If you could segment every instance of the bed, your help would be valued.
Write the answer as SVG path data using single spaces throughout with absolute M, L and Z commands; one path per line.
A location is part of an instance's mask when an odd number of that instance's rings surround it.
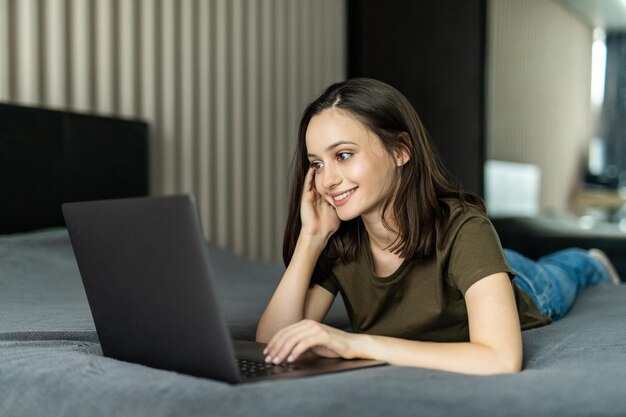
M 525 370 L 519 374 L 478 377 L 410 367 L 388 366 L 298 379 L 235 385 L 147 367 L 103 357 L 66 229 L 60 224 L 43 224 L 34 220 L 31 226 L 0 235 L 0 416 L 14 417 L 59 416 L 245 416 L 256 415 L 279 416 L 475 416 L 495 415 L 510 416 L 626 416 L 626 286 L 601 285 L 585 290 L 565 319 L 548 326 L 523 332 Z M 229 251 L 207 243 L 207 250 L 214 263 L 227 321 L 233 337 L 253 340 L 258 319 L 283 272 L 282 264 L 246 260 Z M 326 319 L 326 323 L 349 331 L 349 324 L 342 301 L 338 298 Z M 147 178 L 142 168 L 138 173 L 130 158 L 122 175 L 145 175 L 135 190 L 121 193 L 145 194 Z M 92 186 L 91 197 L 99 198 L 98 186 Z M 5 137 L 0 125 L 0 151 Z M 21 198 L 13 194 L 14 204 Z

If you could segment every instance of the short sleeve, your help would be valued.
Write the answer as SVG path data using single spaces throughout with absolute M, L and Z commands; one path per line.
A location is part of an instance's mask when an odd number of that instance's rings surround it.
M 339 284 L 335 276 L 331 273 L 330 275 L 322 276 L 314 274 L 314 275 L 311 281 L 311 287 L 316 284 L 324 288 L 332 294 L 336 296 L 339 290 Z
M 501 246 L 499 238 L 492 224 L 485 216 L 472 216 L 467 219 L 456 229 L 454 237 L 450 242 L 451 246 L 448 264 L 448 276 L 453 285 L 464 294 L 472 285 L 481 279 L 493 274 L 501 272 L 507 272 L 512 280 L 514 274 L 507 262 Z
M 336 296 L 340 287 L 339 283 L 332 271 L 331 263 L 326 253 L 323 253 L 317 263 L 309 287 L 311 288 L 317 284 L 324 288 Z

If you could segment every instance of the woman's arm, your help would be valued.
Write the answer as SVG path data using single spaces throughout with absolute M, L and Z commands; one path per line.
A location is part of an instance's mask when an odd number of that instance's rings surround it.
M 280 329 L 307 318 L 321 321 L 329 310 L 334 298 L 333 294 L 318 285 L 309 289 L 310 280 L 319 257 L 333 233 L 338 229 L 340 222 L 335 210 L 316 190 L 314 180 L 315 172 L 311 167 L 305 178 L 301 202 L 300 211 L 302 226 L 294 252 L 283 276 L 268 305 L 261 317 L 257 328 L 256 337 L 257 342 L 268 342 Z
M 522 351 L 521 330 L 513 293 L 509 277 L 503 272 L 482 279 L 469 288 L 465 296 L 468 313 L 470 336 L 470 343 L 448 343 L 416 342 L 399 339 L 376 336 L 364 336 L 363 352 L 359 356 L 376 358 L 392 364 L 415 366 L 474 374 L 489 374 L 507 372 L 520 372 L 522 363 Z
M 298 240 L 294 254 L 279 284 L 259 321 L 256 333 L 256 342 L 267 343 L 276 332 L 285 327 L 305 319 L 312 319 L 320 322 L 331 307 L 334 297 L 330 292 L 319 286 L 315 286 L 309 289 L 309 284 L 316 262 L 325 245 L 324 241 L 311 236 L 301 235 Z
M 522 351 L 521 330 L 512 287 L 508 275 L 504 273 L 498 273 L 481 279 L 469 288 L 465 295 L 469 323 L 470 341 L 465 343 L 442 343 L 414 341 L 389 337 L 347 333 L 309 320 L 301 321 L 277 333 L 267 346 L 266 353 L 274 363 L 279 363 L 291 357 L 292 361 L 309 348 L 322 356 L 327 351 L 347 359 L 362 358 L 382 360 L 394 365 L 413 366 L 472 374 L 488 374 L 520 372 L 522 363 Z

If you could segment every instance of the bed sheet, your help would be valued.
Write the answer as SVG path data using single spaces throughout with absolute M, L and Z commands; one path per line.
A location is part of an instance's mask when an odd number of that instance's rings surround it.
M 392 366 L 298 379 L 233 386 L 220 382 L 103 358 L 66 230 L 54 229 L 19 235 L 0 237 L 0 416 L 154 416 L 246 416 L 250 415 L 365 416 L 469 416 L 474 415 L 531 416 L 617 416 L 626 414 L 626 286 L 617 287 L 605 285 L 590 288 L 581 295 L 566 318 L 548 326 L 524 332 L 524 371 L 520 374 L 479 377 L 415 368 Z M 257 320 L 282 273 L 282 265 L 244 260 L 231 252 L 208 245 L 207 249 L 215 263 L 229 326 L 233 335 L 239 338 L 253 338 Z M 328 318 L 330 324 L 345 328 L 348 322 L 343 306 L 338 302 Z

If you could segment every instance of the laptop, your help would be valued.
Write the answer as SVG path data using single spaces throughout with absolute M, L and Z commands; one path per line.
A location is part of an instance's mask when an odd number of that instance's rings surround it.
M 290 364 L 273 365 L 264 363 L 264 344 L 231 338 L 220 304 L 218 289 L 193 197 L 189 195 L 132 198 L 70 203 L 63 204 L 62 209 L 104 356 L 157 368 L 224 381 L 232 384 L 306 376 L 383 365 L 380 361 L 321 358 L 311 353 Z

